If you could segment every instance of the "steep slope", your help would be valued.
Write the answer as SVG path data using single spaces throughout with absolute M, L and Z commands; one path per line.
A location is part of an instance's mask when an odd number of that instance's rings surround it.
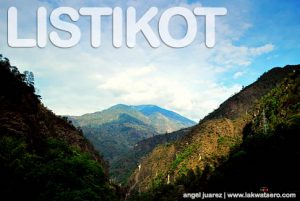
M 257 104 L 253 120 L 244 128 L 244 139 L 239 149 L 231 153 L 228 161 L 218 168 L 212 175 L 206 188 L 209 189 L 215 189 L 229 191 L 256 191 L 261 187 L 266 187 L 272 192 L 299 192 L 300 188 L 300 175 L 299 171 L 300 167 L 299 163 L 300 149 L 298 144 L 300 139 L 300 70 L 292 74 L 279 86 L 275 88 Z M 248 182 L 243 182 L 244 179 Z
M 133 195 L 131 200 L 182 200 L 182 193 L 187 192 L 238 192 L 243 196 L 245 192 L 254 192 L 291 193 L 291 196 L 297 197 L 295 193 L 299 192 L 300 186 L 299 182 L 300 178 L 298 157 L 299 159 L 300 149 L 298 145 L 300 128 L 300 70 L 295 70 L 278 86 L 272 90 L 257 103 L 252 111 L 252 118 L 244 128 L 243 133 L 243 141 L 240 146 L 232 150 L 227 160 L 215 169 L 209 165 L 202 170 L 197 166 L 194 170 L 190 169 L 187 173 L 177 177 L 175 182 L 167 184 L 162 176 L 155 179 L 151 188 L 147 193 Z
M 186 128 L 178 131 L 177 131 L 163 135 L 157 135 L 138 142 L 138 143 L 133 146 L 127 153 L 123 155 L 111 164 L 111 177 L 116 181 L 122 183 L 127 183 L 130 176 L 139 163 L 140 160 L 149 153 L 157 146 L 161 144 L 170 143 L 182 139 L 186 134 L 190 132 L 192 128 Z
M 84 138 L 82 133 L 64 119 L 56 116 L 50 111 L 43 106 L 39 99 L 40 97 L 35 94 L 33 74 L 29 73 L 21 74 L 16 67 L 12 67 L 7 59 L 0 56 L 0 169 L 0 199 L 11 200 L 94 200 L 116 200 L 117 198 L 115 187 L 109 183 L 107 173 L 106 164 L 93 148 L 93 146 Z
M 244 89 L 237 94 L 231 97 L 223 103 L 221 104 L 219 108 L 208 115 L 203 120 L 209 119 L 226 118 L 230 119 L 234 119 L 239 117 L 250 109 L 253 105 L 258 100 L 272 89 L 278 85 L 287 75 L 295 69 L 299 69 L 299 66 L 288 65 L 283 68 L 277 67 L 273 68 L 259 77 L 257 81 L 244 88 Z
M 96 149 L 103 153 L 104 158 L 110 162 L 112 176 L 119 182 L 125 182 L 139 159 L 142 156 L 147 152 L 146 150 L 139 153 L 134 150 L 134 146 L 139 142 L 154 136 L 167 133 L 176 130 L 194 125 L 194 122 L 174 112 L 152 105 L 129 106 L 124 104 L 120 104 L 103 111 L 85 115 L 78 117 L 68 117 L 76 126 L 80 126 L 85 136 L 92 142 Z M 132 161 L 128 163 L 120 164 L 121 161 L 128 161 Z
M 286 67 L 273 69 L 263 75 L 254 83 L 245 88 L 240 92 L 227 100 L 216 110 L 206 117 L 188 134 L 184 138 L 178 142 L 158 146 L 146 157 L 141 162 L 141 170 L 136 170 L 134 175 L 139 174 L 139 182 L 137 186 L 140 190 L 145 191 L 152 189 L 156 189 L 156 187 L 168 182 L 173 183 L 182 175 L 187 175 L 191 169 L 196 171 L 197 166 L 200 172 L 210 172 L 225 162 L 228 158 L 231 152 L 239 147 L 243 140 L 243 133 L 244 129 L 258 112 L 255 106 L 262 97 L 270 92 L 274 88 L 280 84 L 288 74 L 300 69 L 300 66 L 286 66 Z
M 136 143 L 142 140 L 158 134 L 153 129 L 151 126 L 147 125 L 140 121 L 126 114 L 122 114 L 118 120 L 103 124 L 98 127 L 86 126 L 81 127 L 87 139 L 94 144 L 95 148 L 104 154 L 105 159 L 111 162 L 115 160 L 121 155 L 128 152 Z

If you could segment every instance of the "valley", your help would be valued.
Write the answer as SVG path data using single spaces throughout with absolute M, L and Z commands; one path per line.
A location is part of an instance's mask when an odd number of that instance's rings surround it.
M 204 191 L 202 192 L 258 192 L 262 189 L 268 189 L 272 192 L 299 192 L 300 169 L 298 161 L 300 154 L 299 143 L 300 123 L 300 65 L 291 65 L 273 68 L 258 78 L 256 82 L 247 86 L 222 103 L 219 108 L 209 114 L 198 123 L 192 121 L 174 112 L 152 105 L 140 105 L 136 106 L 120 104 L 99 112 L 77 116 L 57 116 L 44 105 L 35 90 L 33 73 L 20 73 L 17 67 L 11 66 L 9 60 L 1 56 L 0 63 L 0 192 L 2 196 L 9 197 L 13 200 L 84 200 L 146 200 L 181 200 L 183 193 Z
M 140 158 L 150 151 L 157 144 L 163 142 L 163 140 L 149 140 L 152 144 L 148 149 L 143 147 L 141 150 L 139 143 L 142 142 L 147 145 L 147 139 L 156 139 L 155 136 L 161 136 L 161 138 L 171 132 L 195 125 L 196 123 L 176 113 L 159 107 L 154 105 L 150 105 L 130 106 L 122 104 L 118 104 L 100 112 L 90 114 L 86 114 L 78 117 L 68 116 L 68 119 L 73 122 L 74 125 L 81 128 L 86 138 L 90 140 L 98 151 L 103 154 L 104 159 L 108 161 L 110 165 L 110 170 L 112 178 L 116 181 L 125 184 L 128 178 L 136 166 Z M 172 141 L 167 136 L 168 141 Z M 138 148 L 141 152 L 136 151 Z M 120 169 L 121 165 L 124 169 Z

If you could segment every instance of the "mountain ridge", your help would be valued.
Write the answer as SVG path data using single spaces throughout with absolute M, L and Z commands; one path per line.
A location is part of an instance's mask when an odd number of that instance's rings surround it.
M 120 168 L 122 166 L 121 161 L 128 161 L 127 155 L 133 162 L 124 162 L 129 165 L 122 170 L 131 172 L 134 168 L 139 157 L 140 157 L 147 153 L 154 147 L 153 142 L 149 148 L 141 153 L 137 153 L 134 149 L 136 144 L 142 141 L 158 135 L 162 135 L 188 127 L 195 125 L 196 123 L 174 112 L 167 110 L 155 105 L 133 105 L 117 104 L 107 109 L 97 112 L 83 115 L 78 117 L 71 116 L 67 117 L 72 121 L 74 125 L 81 128 L 85 136 L 94 144 L 95 148 L 103 154 L 104 158 L 110 163 L 111 169 L 111 176 L 119 182 L 125 183 L 129 172 L 122 172 Z M 158 142 L 156 139 L 154 142 Z
M 142 191 L 146 192 L 152 189 L 157 185 L 166 184 L 168 179 L 171 183 L 176 182 L 176 178 L 181 175 L 187 175 L 190 169 L 194 170 L 198 166 L 200 172 L 205 172 L 209 169 L 214 169 L 226 159 L 232 150 L 239 146 L 243 140 L 243 130 L 249 122 L 260 110 L 254 107 L 261 99 L 264 96 L 279 85 L 290 74 L 300 70 L 300 65 L 288 65 L 282 68 L 275 68 L 265 73 L 255 82 L 246 87 L 222 103 L 219 108 L 209 114 L 194 127 L 191 132 L 187 134 L 179 141 L 167 144 L 162 144 L 153 149 L 141 162 L 142 167 L 140 171 L 136 169 L 132 177 L 138 173 L 139 175 L 139 182 L 136 186 Z
M 132 107 L 136 108 L 144 114 L 144 115 L 149 116 L 155 112 L 158 113 L 156 112 L 163 114 L 163 115 L 178 121 L 181 121 L 188 124 L 195 124 L 195 122 L 187 118 L 182 116 L 177 113 L 166 109 L 162 109 L 161 107 L 154 105 L 137 105 L 139 106 L 134 106 Z
M 175 112 L 168 110 L 162 108 L 156 105 L 146 104 L 148 105 L 135 105 L 117 104 L 103 110 L 91 113 L 84 114 L 79 116 L 73 116 L 65 115 L 73 121 L 75 125 L 80 126 L 90 126 L 94 124 L 98 125 L 110 122 L 118 119 L 120 114 L 127 114 L 136 118 L 146 123 L 154 126 L 157 132 L 163 133 L 166 132 L 170 132 L 194 125 L 197 123 Z M 156 119 L 159 114 L 168 118 L 175 121 L 179 125 L 173 125 L 173 129 L 172 127 L 170 131 L 159 127 L 152 122 Z

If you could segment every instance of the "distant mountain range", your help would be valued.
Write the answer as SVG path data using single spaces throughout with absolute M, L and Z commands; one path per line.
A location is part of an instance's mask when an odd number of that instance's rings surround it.
M 195 122 L 172 111 L 167 110 L 159 107 L 155 105 L 145 105 L 131 106 L 122 104 L 118 104 L 100 112 L 97 112 L 80 116 L 72 116 L 71 118 L 74 124 L 81 127 L 87 126 L 92 127 L 96 127 L 109 123 L 124 123 L 124 122 L 141 125 L 146 125 L 151 127 L 153 132 L 154 131 L 159 134 L 172 132 L 177 130 L 191 126 L 196 124 Z
M 176 113 L 159 107 L 154 105 L 144 105 L 132 106 L 121 104 L 119 104 L 102 111 L 80 116 L 69 116 L 68 118 L 72 121 L 74 125 L 81 128 L 85 136 L 92 142 L 96 149 L 103 154 L 104 158 L 110 162 L 111 167 L 116 167 L 118 169 L 120 158 L 124 158 L 124 156 L 131 152 L 136 144 L 141 141 L 157 135 L 168 133 L 192 126 L 196 124 L 195 122 Z M 111 173 L 116 171 L 112 168 Z M 137 161 L 136 157 L 133 161 Z

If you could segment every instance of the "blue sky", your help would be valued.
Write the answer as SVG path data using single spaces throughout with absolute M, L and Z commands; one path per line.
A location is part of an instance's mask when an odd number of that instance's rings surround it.
M 23 1 L 13 0 L 0 0 L 0 52 L 11 60 L 12 64 L 18 66 L 21 71 L 30 70 L 35 73 L 36 85 L 46 106 L 58 114 L 65 114 L 78 115 L 101 110 L 118 103 L 131 104 L 155 104 L 177 112 L 194 120 L 198 120 L 217 107 L 230 96 L 240 90 L 243 85 L 248 85 L 254 81 L 263 73 L 273 67 L 300 63 L 300 45 L 299 41 L 300 31 L 300 0 L 206 0 L 198 1 L 178 0 L 160 1 L 156 0 L 148 1 L 137 0 L 123 1 L 106 0 L 102 1 L 92 0 L 83 1 L 77 0 L 44 0 L 40 1 L 34 0 Z M 129 6 L 134 6 L 140 16 L 152 6 L 157 6 L 161 12 L 173 6 L 181 6 L 191 8 L 202 6 L 225 7 L 228 11 L 227 16 L 217 17 L 216 32 L 216 46 L 208 50 L 203 43 L 203 20 L 199 19 L 198 36 L 192 44 L 186 48 L 176 49 L 164 46 L 154 49 L 150 47 L 142 36 L 138 36 L 138 43 L 136 47 L 131 49 L 124 47 L 117 49 L 111 46 L 111 17 L 103 18 L 103 45 L 99 48 L 95 49 L 89 46 L 89 24 L 87 18 L 81 18 L 77 24 L 84 32 L 80 44 L 75 47 L 67 49 L 61 49 L 53 46 L 48 42 L 47 48 L 11 48 L 7 46 L 7 20 L 6 16 L 7 10 L 10 6 L 17 6 L 20 15 L 19 32 L 22 37 L 35 37 L 35 13 L 37 7 L 42 6 L 46 7 L 49 13 L 52 9 L 62 6 L 69 6 L 76 9 L 87 6 L 107 6 L 111 7 L 120 6 L 125 10 Z M 171 25 L 171 29 L 175 34 L 182 35 L 184 28 L 182 21 L 176 18 Z M 153 29 L 157 23 L 157 19 L 152 22 Z

